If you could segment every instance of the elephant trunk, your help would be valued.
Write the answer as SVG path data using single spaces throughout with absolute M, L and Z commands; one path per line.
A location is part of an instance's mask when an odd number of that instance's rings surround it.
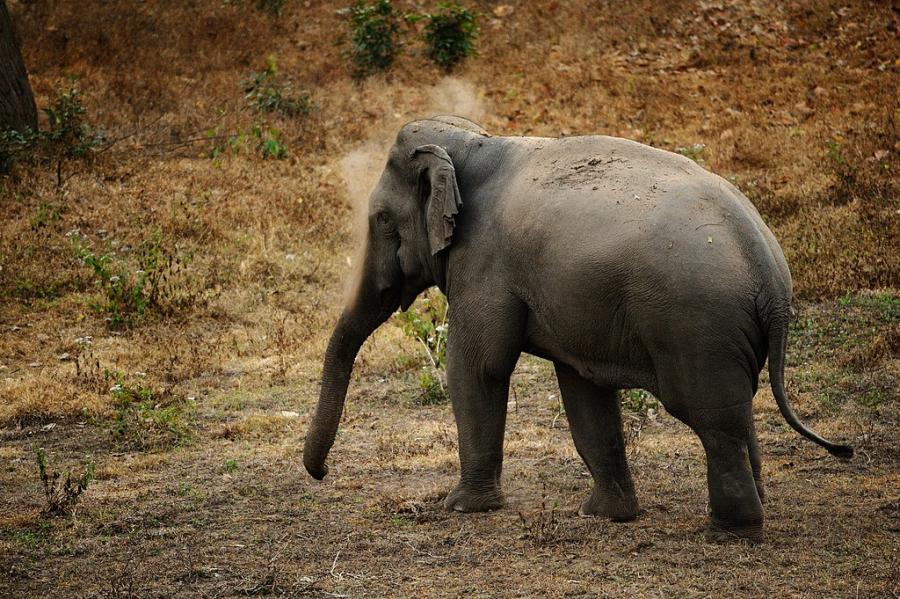
M 325 461 L 334 442 L 344 405 L 354 361 L 363 343 L 393 312 L 399 303 L 391 291 L 384 293 L 369 294 L 365 292 L 358 295 L 352 306 L 344 310 L 331 336 L 325 355 L 319 401 L 305 443 L 303 455 L 304 466 L 311 476 L 318 480 L 323 479 L 328 472 Z M 376 301 L 370 303 L 360 301 L 360 297 L 377 297 Z
M 341 317 L 332 334 L 325 354 L 321 387 L 319 401 L 305 443 L 303 458 L 305 467 L 312 477 L 318 480 L 322 480 L 328 471 L 325 461 L 335 439 L 345 400 L 354 361 L 361 346 L 371 332 L 358 330 L 354 325 L 352 317 L 345 312 Z

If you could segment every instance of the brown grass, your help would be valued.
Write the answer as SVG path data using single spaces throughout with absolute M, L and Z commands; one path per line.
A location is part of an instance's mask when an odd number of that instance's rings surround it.
M 549 596 L 887 596 L 897 594 L 898 440 L 898 291 L 900 287 L 897 168 L 897 16 L 886 3 L 656 2 L 511 2 L 512 14 L 496 17 L 493 3 L 472 3 L 482 12 L 479 56 L 462 64 L 450 79 L 420 54 L 405 53 L 391 72 L 354 83 L 334 42 L 344 26 L 332 2 L 288 2 L 280 19 L 255 9 L 255 2 L 10 2 L 40 107 L 74 82 L 84 95 L 88 121 L 115 142 L 86 161 L 19 165 L 0 188 L 0 595 L 78 597 L 281 594 Z M 415 406 L 422 357 L 393 324 L 381 328 L 360 355 L 328 482 L 315 484 L 301 469 L 299 451 L 318 388 L 319 362 L 354 259 L 352 214 L 379 171 L 386 145 L 402 121 L 436 112 L 457 112 L 474 117 L 494 133 L 540 135 L 613 134 L 672 150 L 702 144 L 703 166 L 734 181 L 757 205 L 787 254 L 799 300 L 790 349 L 789 390 L 798 408 L 823 434 L 848 440 L 860 450 L 851 464 L 836 463 L 787 429 L 764 385 L 754 409 L 766 457 L 768 543 L 761 547 L 711 546 L 702 541 L 705 495 L 703 456 L 696 438 L 665 414 L 632 427 L 630 455 L 644 512 L 636 523 L 620 525 L 574 515 L 590 484 L 558 409 L 551 367 L 525 358 L 514 376 L 504 481 L 510 505 L 497 513 L 462 517 L 444 513 L 439 502 L 457 477 L 456 438 L 449 406 Z M 77 262 L 68 233 L 74 229 L 130 277 L 139 266 L 137 247 L 152 242 L 179 263 L 161 300 L 131 327 L 111 327 L 94 307 L 104 293 L 91 269 Z M 97 463 L 96 479 L 69 520 L 44 520 L 33 445 L 44 446 L 55 469 L 79 471 L 90 458 Z M 317 108 L 307 118 L 256 113 L 247 106 L 239 83 L 264 66 L 274 54 L 281 78 L 297 92 L 308 91 Z M 285 160 L 264 160 L 252 143 L 231 151 L 227 139 L 256 125 L 279 130 L 289 153 Z M 117 377 L 155 398 L 128 413 L 131 437 L 115 437 Z M 188 438 L 173 442 L 168 424 L 186 427 Z

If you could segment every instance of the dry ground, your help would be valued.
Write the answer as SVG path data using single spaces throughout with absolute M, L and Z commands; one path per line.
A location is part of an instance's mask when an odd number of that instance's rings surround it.
M 82 91 L 89 124 L 105 128 L 110 141 L 84 160 L 18 165 L 0 184 L 0 597 L 325 596 L 898 596 L 900 453 L 898 390 L 900 331 L 900 229 L 897 216 L 898 13 L 885 2 L 507 2 L 472 2 L 482 12 L 480 54 L 449 76 L 427 63 L 413 44 L 391 72 L 356 84 L 347 73 L 335 39 L 345 27 L 332 2 L 287 2 L 282 17 L 269 16 L 250 1 L 10 2 L 40 107 L 74 83 Z M 404 120 L 444 110 L 474 117 L 496 134 L 617 134 L 690 155 L 740 186 L 757 205 L 781 242 L 793 269 L 798 299 L 788 358 L 789 392 L 806 420 L 822 433 L 852 443 L 859 451 L 849 464 L 831 458 L 786 427 L 765 388 L 756 399 L 756 417 L 765 456 L 767 543 L 754 547 L 704 543 L 705 467 L 698 440 L 666 414 L 628 414 L 629 450 L 644 513 L 635 523 L 614 524 L 575 515 L 591 482 L 570 441 L 549 366 L 525 357 L 513 380 L 504 477 L 509 507 L 492 514 L 462 516 L 443 513 L 439 502 L 458 476 L 455 434 L 449 405 L 418 405 L 421 352 L 394 324 L 383 326 L 360 355 L 327 481 L 313 482 L 302 469 L 299 452 L 316 397 L 319 363 L 353 258 L 352 209 L 373 179 L 390 135 Z M 77 259 L 77 245 L 101 256 L 130 283 L 151 254 L 166 257 L 153 267 L 166 277 L 146 315 L 123 327 L 95 308 L 111 288 Z M 306 90 L 317 108 L 304 118 L 259 113 L 248 107 L 239 85 L 271 55 L 295 94 Z M 51 470 L 80 472 L 93 461 L 96 475 L 71 517 L 47 517 L 34 451 L 45 447 Z M 263 160 L 251 134 L 276 129 L 289 154 L 282 160 Z

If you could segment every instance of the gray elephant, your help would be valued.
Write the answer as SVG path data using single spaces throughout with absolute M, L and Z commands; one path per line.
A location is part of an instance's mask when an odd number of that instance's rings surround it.
M 795 430 L 840 457 L 852 456 L 852 448 L 827 441 L 803 425 L 788 403 L 782 379 L 793 283 L 782 250 L 754 207 L 735 187 L 684 157 L 626 140 L 600 136 L 563 138 L 493 137 L 475 123 L 458 117 L 444 116 L 409 123 L 400 130 L 379 181 L 370 198 L 363 269 L 355 293 L 342 312 L 326 350 L 320 399 L 304 447 L 304 466 L 316 480 L 327 475 L 326 457 L 334 441 L 355 356 L 366 338 L 399 308 L 406 310 L 420 292 L 436 284 L 448 299 L 450 324 L 447 373 L 458 436 L 462 479 L 445 500 L 445 508 L 465 512 L 490 510 L 503 505 L 500 482 L 510 376 L 522 351 L 553 361 L 575 445 L 595 480 L 593 492 L 581 507 L 581 513 L 624 521 L 635 518 L 639 509 L 625 454 L 617 389 L 642 387 L 657 396 L 668 411 L 698 434 L 706 453 L 711 520 L 706 533 L 713 540 L 740 538 L 759 542 L 763 536 L 761 459 L 750 408 L 761 370 L 768 356 L 771 386 L 782 415 Z

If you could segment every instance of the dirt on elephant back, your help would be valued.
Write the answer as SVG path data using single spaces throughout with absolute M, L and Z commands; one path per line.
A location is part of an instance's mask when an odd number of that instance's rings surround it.
M 480 13 L 479 53 L 449 74 L 430 64 L 412 38 L 390 73 L 355 82 L 335 41 L 347 26 L 329 2 L 271 2 L 140 3 L 10 2 L 38 105 L 45 109 L 74 85 L 88 130 L 105 136 L 84 158 L 67 155 L 20 163 L 0 179 L 0 542 L 0 597 L 240 597 L 245 596 L 482 597 L 887 597 L 900 595 L 900 389 L 900 289 L 897 172 L 897 12 L 882 2 L 554 2 L 466 2 Z M 462 113 L 497 135 L 617 135 L 683 154 L 736 184 L 759 208 L 791 263 L 797 298 L 788 351 L 787 391 L 802 417 L 821 435 L 854 445 L 857 456 L 844 463 L 796 435 L 783 421 L 764 380 L 753 409 L 764 456 L 766 540 L 762 545 L 707 544 L 705 462 L 698 439 L 645 395 L 632 391 L 623 398 L 628 450 L 642 511 L 636 522 L 616 523 L 576 515 L 592 481 L 572 444 L 550 364 L 523 357 L 512 379 L 503 478 L 507 507 L 488 514 L 450 515 L 440 505 L 459 472 L 452 408 L 421 385 L 429 360 L 396 321 L 383 325 L 359 356 L 326 481 L 314 482 L 302 468 L 300 451 L 318 393 L 321 358 L 356 260 L 353 217 L 381 168 L 393 134 L 403 122 L 437 112 Z M 286 111 L 260 109 L 246 83 L 265 75 L 268 60 Z M 39 457 L 51 489 L 70 474 L 69 493 L 44 493 Z M 401 11 L 422 10 L 418 3 L 395 1 Z

